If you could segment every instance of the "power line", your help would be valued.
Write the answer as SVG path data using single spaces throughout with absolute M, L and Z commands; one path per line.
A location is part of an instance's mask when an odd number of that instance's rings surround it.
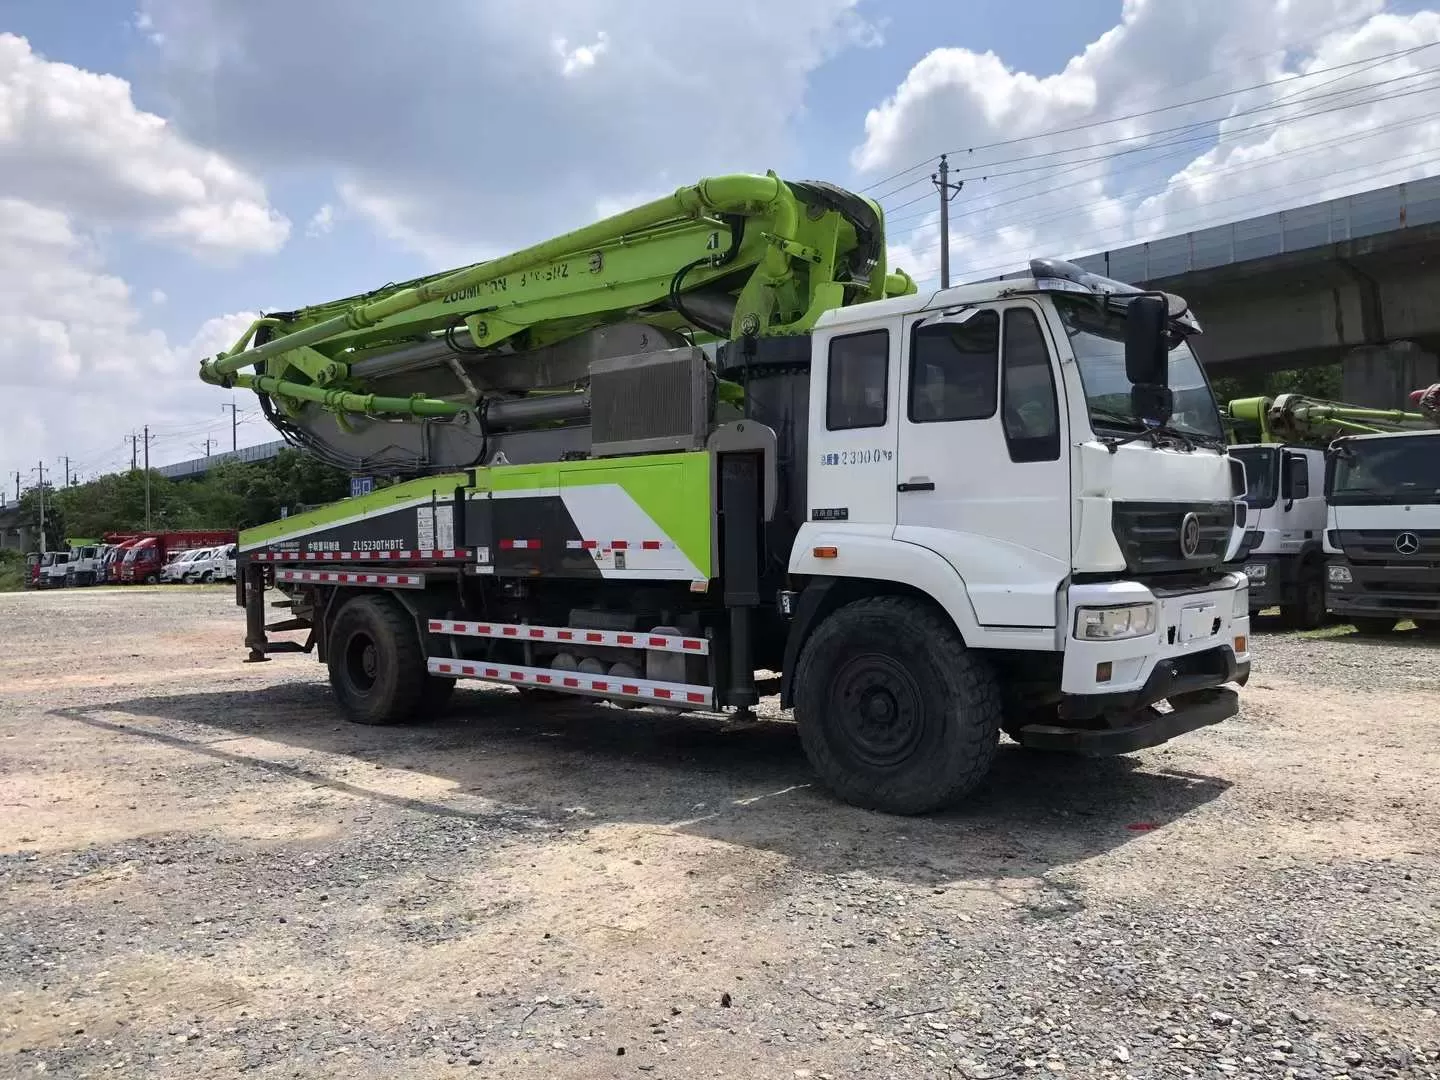
M 1424 115 L 1380 127 L 1358 135 L 1346 134 L 1288 150 L 1267 159 L 1218 168 L 1206 174 L 1207 178 L 1225 177 L 1270 167 L 1342 144 L 1353 145 L 1420 123 L 1434 123 L 1437 117 Z M 1030 227 L 1073 218 L 1078 214 L 1106 203 L 1108 198 L 1068 206 L 1063 210 L 1036 218 L 1026 219 L 1023 224 Z M 998 203 L 977 207 L 976 214 L 987 213 L 1028 200 L 1054 194 L 1083 184 L 1089 181 L 1076 181 Z M 1242 193 L 1228 198 L 1207 201 L 1206 208 L 1236 199 L 1252 197 L 1253 193 Z M 922 258 L 939 245 L 933 243 L 918 252 L 916 258 Z M 1146 198 L 1164 194 L 1164 187 L 1159 191 L 1146 193 Z M 1369 167 L 1369 163 L 1354 168 Z
M 1432 154 L 1432 156 L 1400 165 L 1367 176 L 1362 180 L 1367 185 L 1386 177 L 1440 163 L 1440 153 L 1434 153 L 1431 147 L 1406 157 L 1415 157 L 1420 154 Z M 968 278 L 1015 269 L 1015 263 L 1027 257 L 1027 253 L 1022 251 L 1008 254 L 1005 262 L 966 271 Z M 1070 244 L 1069 250 L 1091 249 L 1091 253 L 1096 251 L 1113 250 L 1119 244 L 1144 242 L 1132 237 L 1117 237 L 1113 240 Z M 1271 203 L 1269 207 L 1246 212 L 1251 216 L 1259 216 L 1297 208 L 1292 200 L 1278 205 Z M 1198 213 L 1208 213 L 1212 206 L 1242 198 L 1253 197 L 1253 193 L 1246 193 L 1225 199 L 1215 200 L 1178 217 L 1182 218 Z M 1341 170 L 1323 177 L 1316 177 L 1316 181 L 1324 181 L 1358 168 L 1370 168 L 1367 164 Z M 1161 220 L 1163 214 L 1132 219 L 1126 228 L 1145 221 Z M 1228 222 L 1220 222 L 1199 227 L 1220 227 L 1237 223 L 1233 220 Z M 934 273 L 915 279 L 921 283 L 935 280 Z M 1293 199 L 1294 190 L 1287 190 L 1284 197 L 1288 200 Z M 1084 257 L 1072 254 L 1071 258 Z M 1099 234 L 1103 236 L 1116 234 Z
M 1200 143 L 1212 143 L 1217 147 L 1232 141 L 1238 136 L 1281 127 L 1288 124 L 1312 118 L 1330 111 L 1340 111 L 1339 107 L 1314 113 L 1300 113 L 1294 116 L 1268 120 L 1255 124 L 1222 132 L 1218 136 L 1212 136 L 1208 130 L 1202 134 L 1188 137 L 1166 139 L 1151 146 L 1133 147 L 1120 151 L 1108 151 L 1101 155 L 1064 162 L 1054 163 L 1054 167 L 1061 173 L 1073 172 L 1092 162 L 1101 162 L 1122 156 L 1145 153 L 1170 147 L 1187 147 Z M 1046 182 L 1050 178 L 1042 176 L 1034 179 L 1004 186 L 996 194 Z M 1370 84 L 1365 86 L 1353 87 L 1337 92 L 1335 96 L 1358 93 L 1368 91 L 1381 84 Z M 887 214 L 887 226 L 899 221 L 912 220 L 927 216 L 929 212 L 918 215 L 909 215 L 896 219 Z M 1342 108 L 1359 107 L 1363 105 L 1377 103 L 1372 100 L 1360 100 L 1351 102 Z M 1212 121 L 1208 120 L 1188 125 L 1188 130 L 1209 127 Z M 1286 102 L 1302 96 L 1302 92 L 1279 98 L 1275 104 Z M 1125 142 L 1151 138 L 1160 133 L 1148 134 L 1118 141 Z M 1152 165 L 1176 155 L 1167 154 L 1148 163 Z M 1413 73 L 1404 78 L 1409 78 L 1416 74 L 1434 73 L 1431 68 L 1429 72 Z M 1352 73 L 1342 78 L 1349 78 L 1359 73 Z
M 966 178 L 972 180 L 989 180 L 1050 169 L 1094 163 L 1186 142 L 1207 142 L 1214 138 L 1217 144 L 1229 138 L 1367 105 L 1387 102 L 1432 90 L 1433 86 L 1358 100 L 1300 112 L 1295 115 L 1268 120 L 1222 132 L 1217 138 L 1208 132 L 1183 140 L 1171 140 L 1153 145 L 1132 146 L 1122 150 L 1108 149 L 1102 153 L 1010 170 L 992 171 Z M 1287 107 L 1292 104 L 1295 94 L 1269 104 L 1221 118 L 1213 118 L 1144 134 L 1113 140 L 1111 145 L 1153 140 L 1158 136 L 1183 134 L 1218 123 Z M 1303 104 L 1311 105 L 1330 99 L 1370 92 L 1405 81 L 1435 75 L 1440 68 L 1431 67 L 1362 86 L 1352 87 L 1301 99 Z M 992 165 L 1011 165 L 1086 149 L 1080 146 L 997 160 Z M 927 198 L 929 193 L 924 193 L 888 208 L 887 215 Z
M 1423 44 L 1295 75 L 1290 75 L 1245 87 L 1127 114 L 1049 130 L 1032 135 L 1018 137 L 947 151 L 948 154 L 959 155 L 1006 147 L 1124 122 L 1256 91 L 1349 68 L 1400 57 L 1431 47 L 1435 42 Z M 863 193 L 929 166 L 931 157 L 860 189 Z M 878 199 L 888 198 L 906 187 L 913 186 L 913 182 L 885 194 L 873 196 Z

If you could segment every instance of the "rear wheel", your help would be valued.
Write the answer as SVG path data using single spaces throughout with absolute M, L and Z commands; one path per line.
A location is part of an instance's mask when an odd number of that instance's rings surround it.
M 381 725 L 406 722 L 438 711 L 454 690 L 454 680 L 431 677 L 426 670 L 426 659 L 413 618 L 399 603 L 384 595 L 369 595 L 352 600 L 338 612 L 329 635 L 328 666 L 331 685 L 348 718 L 356 723 Z
M 1359 634 L 1376 636 L 1390 633 L 1394 628 L 1396 620 L 1392 618 L 1373 616 L 1354 616 L 1350 621 Z
M 796 668 L 796 715 L 802 742 L 810 762 L 830 790 L 851 804 L 897 814 L 920 814 L 944 808 L 970 792 L 989 771 L 998 746 L 1001 706 L 997 682 L 987 662 L 967 649 L 951 625 L 929 606 L 909 598 L 876 597 L 850 603 L 825 619 L 806 642 Z

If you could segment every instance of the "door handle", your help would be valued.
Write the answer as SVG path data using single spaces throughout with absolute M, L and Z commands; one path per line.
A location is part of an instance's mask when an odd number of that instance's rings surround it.
M 920 478 L 914 478 L 908 481 L 897 484 L 897 491 L 902 492 L 916 492 L 935 491 L 935 486 L 934 482 Z

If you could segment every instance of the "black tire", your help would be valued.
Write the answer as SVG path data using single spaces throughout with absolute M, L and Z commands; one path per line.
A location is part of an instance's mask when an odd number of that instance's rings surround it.
M 928 813 L 951 805 L 974 789 L 990 770 L 998 747 L 1002 707 L 997 680 L 984 659 L 969 651 L 951 625 L 926 604 L 903 597 L 876 597 L 852 602 L 826 617 L 805 644 L 795 670 L 795 711 L 802 743 L 810 763 L 827 787 L 844 801 L 865 808 L 903 815 Z
M 438 710 L 453 690 L 454 680 L 434 678 L 427 673 L 425 654 L 412 616 L 399 603 L 384 595 L 361 596 L 345 604 L 336 616 L 330 632 L 327 664 L 331 686 L 348 718 L 355 723 L 374 725 L 405 723 Z
M 1378 616 L 1355 616 L 1349 620 L 1359 634 L 1377 636 L 1389 634 L 1395 628 L 1396 619 Z
M 148 585 L 155 585 L 159 583 L 159 578 L 157 573 L 150 573 L 145 576 L 143 580 L 143 584 Z
M 1285 627 L 1295 630 L 1313 630 L 1322 627 L 1326 620 L 1326 607 L 1325 586 L 1321 569 L 1317 564 L 1308 563 L 1301 567 L 1299 576 L 1294 585 L 1294 596 L 1290 603 L 1282 605 L 1281 620 Z

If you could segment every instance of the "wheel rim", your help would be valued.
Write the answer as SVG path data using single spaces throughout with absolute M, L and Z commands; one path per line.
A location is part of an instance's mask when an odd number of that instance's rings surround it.
M 347 679 L 353 688 L 360 693 L 368 693 L 375 685 L 379 672 L 379 656 L 375 641 L 367 634 L 357 632 L 348 640 L 345 651 L 345 668 Z
M 912 756 L 923 736 L 924 720 L 918 683 L 906 669 L 887 656 L 866 655 L 846 661 L 837 674 L 832 693 L 832 716 L 851 753 L 864 764 L 877 767 L 894 766 Z

